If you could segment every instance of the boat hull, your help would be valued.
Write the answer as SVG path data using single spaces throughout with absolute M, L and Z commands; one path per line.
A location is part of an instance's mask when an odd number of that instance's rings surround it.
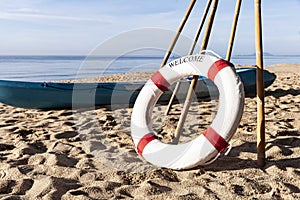
M 119 82 L 97 83 L 78 83 L 28 82 L 14 81 L 0 80 L 0 102 L 17 107 L 39 109 L 62 109 L 75 108 L 75 109 L 99 106 L 124 105 L 133 105 L 140 91 L 146 82 Z M 254 68 L 246 68 L 242 69 L 237 69 L 237 73 L 240 77 L 243 83 L 246 96 L 252 96 L 256 94 L 256 72 Z M 204 77 L 200 77 L 195 92 L 195 98 L 201 99 L 206 98 L 218 98 L 218 91 L 216 86 L 208 79 Z M 190 79 L 183 79 L 181 82 L 179 93 L 175 96 L 177 101 L 184 101 L 190 83 Z M 270 86 L 277 76 L 267 71 L 264 71 L 265 87 Z M 157 103 L 166 103 L 170 98 L 174 87 L 174 83 L 168 91 L 163 94 Z

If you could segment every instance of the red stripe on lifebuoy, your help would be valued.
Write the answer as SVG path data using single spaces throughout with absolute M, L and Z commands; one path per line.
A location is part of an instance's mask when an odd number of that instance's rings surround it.
M 228 66 L 233 66 L 230 62 L 223 60 L 219 60 L 215 62 L 210 68 L 208 72 L 208 78 L 213 81 L 214 81 L 214 79 L 218 72 L 222 70 L 224 68 Z
M 137 151 L 141 156 L 142 154 L 144 149 L 147 145 L 149 143 L 153 140 L 156 139 L 154 135 L 150 133 L 145 135 L 144 135 L 139 142 L 137 146 Z
M 218 152 L 222 153 L 229 145 L 225 139 L 216 132 L 213 128 L 209 127 L 203 134 L 207 139 L 218 151 Z
M 163 92 L 164 92 L 168 89 L 170 85 L 169 83 L 162 75 L 158 70 L 151 78 L 151 79 L 159 89 Z

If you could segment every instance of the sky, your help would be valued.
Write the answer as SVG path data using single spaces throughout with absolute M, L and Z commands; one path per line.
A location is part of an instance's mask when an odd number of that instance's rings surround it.
M 0 36 L 0 55 L 87 55 L 104 42 L 126 32 L 142 29 L 153 28 L 171 31 L 175 33 L 188 5 L 191 0 L 155 0 L 149 1 L 141 0 L 28 0 L 0 0 L 0 25 L 1 29 Z M 263 47 L 265 52 L 279 55 L 300 55 L 300 0 L 262 0 L 263 30 Z M 208 48 L 224 55 L 226 51 L 235 7 L 235 0 L 225 0 L 220 1 Z M 233 54 L 251 54 L 255 53 L 254 32 L 254 0 L 243 0 Z M 196 5 L 185 28 L 182 33 L 183 36 L 192 39 L 198 27 L 206 1 L 198 0 Z M 163 44 L 166 49 L 173 36 L 170 32 L 170 38 L 160 37 L 158 33 L 154 36 L 150 33 L 144 33 L 138 37 L 144 37 Z M 123 45 L 128 44 L 137 38 L 130 37 Z

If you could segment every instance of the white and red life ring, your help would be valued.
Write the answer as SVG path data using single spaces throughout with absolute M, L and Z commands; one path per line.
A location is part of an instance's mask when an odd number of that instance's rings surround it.
M 149 162 L 157 166 L 175 169 L 184 169 L 191 168 L 195 166 L 203 164 L 225 150 L 228 146 L 228 142 L 236 131 L 242 115 L 244 104 L 244 93 L 243 84 L 230 63 L 215 56 L 199 54 L 182 57 L 167 64 L 153 75 L 147 82 L 141 91 L 134 105 L 131 121 L 131 129 L 132 137 L 136 147 L 136 151 L 145 159 Z M 190 142 L 182 144 L 166 144 L 157 139 L 152 128 L 152 111 L 158 99 L 169 87 L 174 82 L 190 75 L 201 75 L 207 77 L 215 83 L 219 91 L 219 106 L 218 111 L 211 124 L 205 132 Z

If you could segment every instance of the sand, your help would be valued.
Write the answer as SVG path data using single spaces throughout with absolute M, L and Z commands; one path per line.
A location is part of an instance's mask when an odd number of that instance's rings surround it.
M 130 136 L 130 116 L 133 108 L 99 108 L 87 111 L 57 110 L 46 111 L 17 108 L 0 104 L 0 199 L 135 199 L 265 199 L 300 199 L 300 65 L 290 65 L 284 64 L 266 67 L 271 71 L 276 73 L 277 79 L 273 85 L 266 90 L 265 106 L 266 116 L 266 153 L 267 161 L 265 167 L 258 169 L 256 158 L 256 98 L 246 98 L 243 117 L 236 133 L 231 141 L 233 147 L 227 156 L 222 156 L 212 164 L 188 170 L 178 171 L 156 167 L 145 162 L 135 153 L 134 146 Z M 203 102 L 194 106 L 195 109 L 185 128 L 190 130 L 194 135 L 183 135 L 182 140 L 191 138 L 202 132 L 210 123 L 218 105 L 217 101 Z M 171 116 L 167 119 L 160 118 L 166 106 L 156 106 L 154 117 L 154 128 L 162 133 L 162 139 L 169 141 L 168 132 L 174 129 L 181 108 L 179 103 L 173 107 Z

